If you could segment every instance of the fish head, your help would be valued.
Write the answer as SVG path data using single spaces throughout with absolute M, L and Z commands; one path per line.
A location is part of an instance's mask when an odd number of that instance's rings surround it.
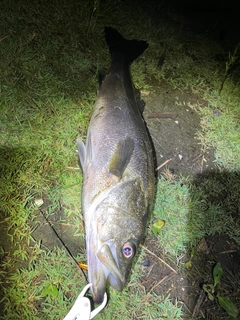
M 86 225 L 86 239 L 88 263 L 88 271 L 89 281 L 92 285 L 93 298 L 95 302 L 101 303 L 108 284 L 118 291 L 122 291 L 128 278 L 138 247 L 146 226 L 146 201 L 141 182 L 139 179 L 133 179 L 135 180 L 123 182 L 105 193 L 94 208 L 94 219 L 91 219 L 91 224 Z

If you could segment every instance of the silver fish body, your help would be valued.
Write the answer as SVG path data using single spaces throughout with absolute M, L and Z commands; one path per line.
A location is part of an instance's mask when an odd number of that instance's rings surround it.
M 85 227 L 88 271 L 89 281 L 92 285 L 93 300 L 101 303 L 108 284 L 120 291 L 124 288 L 138 247 L 145 230 L 147 220 L 152 203 L 154 190 L 154 166 L 152 144 L 140 110 L 135 100 L 129 68 L 131 62 L 145 50 L 148 45 L 145 41 L 126 40 L 115 30 L 109 27 L 105 29 L 105 35 L 112 59 L 110 70 L 100 87 L 89 127 L 85 146 L 81 140 L 77 141 L 80 160 L 84 178 L 82 201 Z

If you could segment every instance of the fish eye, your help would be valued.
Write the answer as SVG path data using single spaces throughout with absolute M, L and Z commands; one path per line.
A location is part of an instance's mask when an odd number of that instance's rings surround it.
M 123 256 L 127 259 L 129 259 L 133 258 L 136 252 L 136 248 L 134 244 L 130 242 L 126 242 L 123 246 L 122 248 L 122 252 Z

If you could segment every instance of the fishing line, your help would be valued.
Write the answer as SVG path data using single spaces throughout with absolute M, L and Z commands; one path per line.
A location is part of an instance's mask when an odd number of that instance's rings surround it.
M 70 258 L 71 260 L 77 267 L 80 272 L 80 273 L 84 278 L 87 284 L 88 282 L 87 278 L 86 276 L 82 269 L 80 268 L 79 264 L 73 256 L 72 254 L 65 244 L 61 238 L 58 234 L 52 223 L 49 220 L 44 212 L 40 209 L 39 210 L 40 212 L 43 217 L 47 223 L 50 227 L 52 231 L 52 232 L 60 243 L 61 245 L 64 249 L 67 254 Z

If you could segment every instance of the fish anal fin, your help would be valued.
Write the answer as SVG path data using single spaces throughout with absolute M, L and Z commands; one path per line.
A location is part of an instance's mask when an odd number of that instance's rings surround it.
M 134 140 L 128 137 L 125 139 L 120 139 L 118 143 L 110 160 L 109 167 L 109 172 L 120 179 L 122 178 L 123 173 L 127 166 L 130 161 L 134 148 Z

